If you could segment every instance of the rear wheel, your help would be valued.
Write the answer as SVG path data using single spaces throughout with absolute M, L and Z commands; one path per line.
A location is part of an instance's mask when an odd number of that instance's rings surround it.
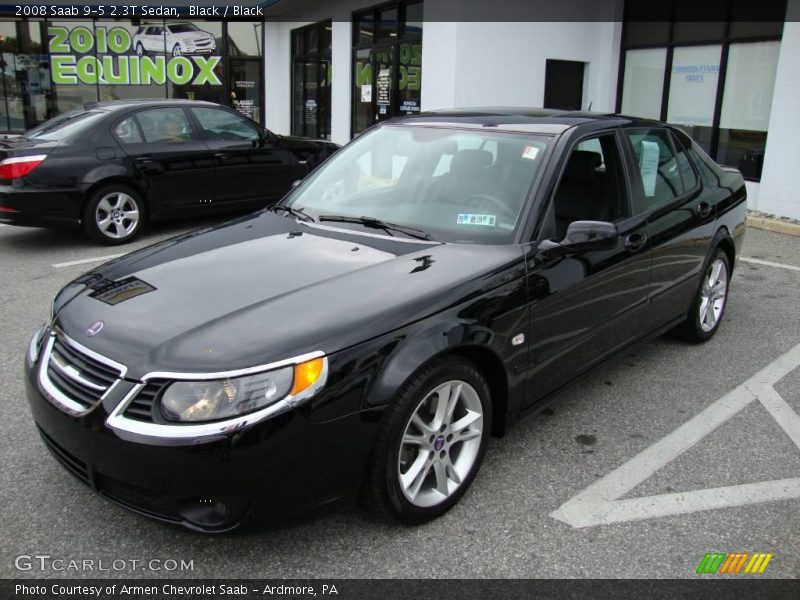
M 440 516 L 458 502 L 473 481 L 482 461 L 491 428 L 491 400 L 488 386 L 482 374 L 472 363 L 458 357 L 448 357 L 432 363 L 413 376 L 387 410 L 372 456 L 366 491 L 373 506 L 381 512 L 407 523 L 421 523 Z
M 132 189 L 121 184 L 115 184 L 102 188 L 94 193 L 85 205 L 83 216 L 83 226 L 86 233 L 92 238 L 105 244 L 112 245 L 117 245 L 129 242 L 140 232 L 144 225 L 145 213 L 145 207 L 140 195 Z
M 688 341 L 699 343 L 705 342 L 715 334 L 719 327 L 723 317 L 727 303 L 730 277 L 730 263 L 726 253 L 718 247 L 707 264 L 694 300 L 686 319 L 676 330 L 679 336 Z

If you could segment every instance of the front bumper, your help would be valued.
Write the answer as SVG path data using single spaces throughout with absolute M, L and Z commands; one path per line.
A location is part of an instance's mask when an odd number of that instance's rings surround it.
M 0 185 L 0 223 L 24 226 L 40 227 L 59 226 L 77 226 L 80 222 L 81 205 L 84 195 L 84 189 L 54 189 L 32 186 L 18 187 L 11 185 Z
M 26 392 L 37 427 L 48 449 L 70 473 L 104 497 L 131 510 L 158 520 L 206 532 L 227 531 L 243 524 L 274 521 L 276 517 L 313 508 L 354 496 L 358 491 L 376 429 L 375 419 L 361 413 L 354 413 L 334 420 L 315 422 L 295 409 L 228 434 L 194 440 L 160 440 L 129 434 L 124 439 L 106 424 L 107 418 L 136 382 L 120 380 L 100 403 L 83 415 L 69 415 L 51 402 L 39 384 L 40 357 L 26 357 Z

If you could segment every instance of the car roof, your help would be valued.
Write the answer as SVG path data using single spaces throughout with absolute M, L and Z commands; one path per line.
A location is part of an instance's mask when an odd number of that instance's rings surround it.
M 640 124 L 644 126 L 664 125 L 655 121 L 611 113 L 519 107 L 476 107 L 435 110 L 395 118 L 386 122 L 393 124 L 441 126 L 453 126 L 469 128 L 492 128 L 497 130 L 555 135 L 575 126 L 592 123 L 605 123 L 610 126 L 628 124 Z
M 212 102 L 195 100 L 181 99 L 127 99 L 125 100 L 117 100 L 94 102 L 88 102 L 83 105 L 85 109 L 99 109 L 114 112 L 134 107 L 147 106 L 171 106 L 180 105 L 203 106 L 212 106 L 216 107 L 221 105 Z

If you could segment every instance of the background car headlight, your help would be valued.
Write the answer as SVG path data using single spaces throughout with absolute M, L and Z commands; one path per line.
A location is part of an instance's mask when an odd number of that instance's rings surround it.
M 194 422 L 203 421 L 212 421 L 242 415 L 269 406 L 287 395 L 291 389 L 294 378 L 294 367 L 289 367 L 249 376 L 219 380 L 177 382 L 168 386 L 161 397 L 161 408 L 163 416 L 169 420 Z

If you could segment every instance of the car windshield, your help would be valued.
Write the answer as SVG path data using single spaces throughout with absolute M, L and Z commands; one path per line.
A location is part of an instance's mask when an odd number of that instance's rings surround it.
M 169 30 L 173 33 L 183 33 L 195 31 L 198 31 L 198 28 L 193 24 L 175 24 L 169 26 Z
M 332 217 L 370 218 L 369 226 L 380 229 L 380 222 L 405 226 L 424 231 L 436 240 L 459 243 L 502 244 L 511 243 L 522 212 L 524 202 L 541 166 L 549 138 L 541 136 L 420 126 L 386 125 L 366 134 L 346 146 L 296 188 L 284 203 L 317 219 L 323 224 Z M 336 222 L 329 225 L 357 228 L 365 224 Z M 403 236 L 401 232 L 390 230 L 386 234 Z
M 35 139 L 53 141 L 61 141 L 74 134 L 80 133 L 92 125 L 107 113 L 101 110 L 86 110 L 81 108 L 70 111 L 47 121 L 40 125 L 25 132 L 22 137 L 26 139 Z

